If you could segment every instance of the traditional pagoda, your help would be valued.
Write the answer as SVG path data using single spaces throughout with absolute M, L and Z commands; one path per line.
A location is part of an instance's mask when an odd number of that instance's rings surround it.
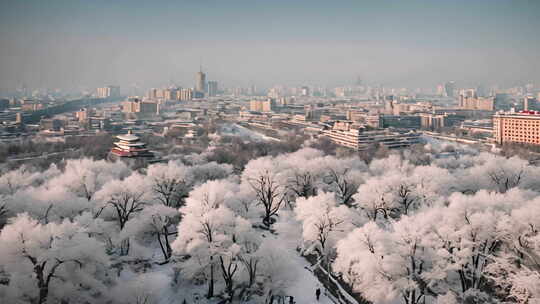
M 128 134 L 116 136 L 120 140 L 114 143 L 115 147 L 112 148 L 109 155 L 113 158 L 153 158 L 154 154 L 148 150 L 145 143 L 140 141 L 139 137 L 133 134 L 129 129 Z

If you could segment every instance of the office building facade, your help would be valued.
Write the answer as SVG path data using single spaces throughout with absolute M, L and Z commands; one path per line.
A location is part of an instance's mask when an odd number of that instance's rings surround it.
M 513 143 L 520 143 L 525 144 L 540 145 L 540 112 L 536 111 L 521 111 L 523 112 L 511 113 L 496 113 L 493 117 L 493 133 L 494 139 L 498 144 Z

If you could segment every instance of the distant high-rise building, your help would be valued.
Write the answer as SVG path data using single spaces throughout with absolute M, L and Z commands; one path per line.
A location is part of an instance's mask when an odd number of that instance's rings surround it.
M 183 89 L 181 87 L 177 87 L 176 92 L 176 97 L 175 99 L 180 101 L 181 99 L 182 101 L 181 97 L 181 93 Z
M 262 106 L 262 112 L 272 112 L 274 109 L 276 105 L 275 99 L 269 98 L 267 100 L 263 101 Z
M 279 88 L 275 87 L 268 89 L 268 97 L 273 98 L 280 98 L 281 94 Z
M 484 85 L 479 85 L 476 89 L 477 96 L 480 97 L 486 97 L 490 94 Z
M 120 91 L 120 87 L 118 86 L 109 86 L 110 93 L 110 97 L 112 97 L 117 98 L 121 96 Z
M 44 107 L 43 103 L 40 102 L 36 100 L 30 99 L 23 99 L 21 102 L 21 109 L 24 111 L 36 111 L 41 109 Z
M 437 130 L 442 128 L 445 127 L 445 119 L 447 115 L 447 114 L 422 113 L 421 113 L 419 114 L 421 121 L 421 128 L 429 130 Z
M 196 91 L 204 93 L 206 92 L 206 74 L 202 71 L 202 67 L 201 69 L 196 75 L 196 85 L 195 87 Z
M 76 118 L 81 122 L 87 120 L 91 115 L 91 111 L 87 108 L 83 108 L 76 112 Z
M 24 123 L 24 119 L 22 113 L 23 112 L 17 112 L 16 114 L 16 118 L 15 122 L 18 124 L 22 124 Z
M 444 85 L 440 84 L 442 85 L 438 85 L 436 89 L 436 95 L 440 96 L 444 96 L 445 94 L 445 90 Z
M 147 96 L 149 97 L 147 98 L 153 99 L 157 99 L 158 97 L 158 89 L 153 88 L 149 90 Z
M 9 99 L 0 99 L 0 111 L 2 111 L 8 108 L 9 108 L 10 104 L 10 103 Z
M 239 96 L 244 95 L 244 92 L 242 88 L 239 87 L 231 89 L 233 95 L 235 96 Z
M 247 95 L 248 95 L 252 96 L 257 95 L 257 89 L 255 85 L 251 85 L 247 90 Z
M 262 101 L 258 100 L 251 100 L 250 103 L 250 111 L 258 112 L 262 112 Z
M 291 103 L 291 99 L 289 98 L 284 97 L 280 97 L 277 101 L 280 106 L 285 106 Z
M 533 95 L 527 95 L 529 96 L 525 96 L 523 102 L 523 108 L 524 110 L 535 111 L 539 111 L 540 109 L 540 104 L 537 99 L 532 96 Z
M 156 102 L 148 101 L 144 101 L 139 98 L 130 98 L 123 103 L 123 112 L 131 114 L 132 113 L 137 113 L 141 115 L 155 115 L 159 113 L 159 106 Z
M 460 97 L 462 96 L 466 98 L 470 97 L 474 98 L 478 97 L 475 89 L 462 89 L 464 90 L 460 90 Z
M 495 111 L 495 98 L 476 97 L 476 95 L 460 94 L 459 99 L 459 107 L 463 109 L 470 110 L 474 110 Z
M 478 96 L 475 89 L 467 89 L 459 91 L 459 108 L 467 110 L 476 110 L 491 111 L 495 110 L 495 98 L 479 97 Z
M 269 98 L 265 100 L 251 100 L 250 103 L 250 111 L 261 112 L 272 112 L 276 105 L 275 99 Z
M 182 89 L 178 92 L 180 92 L 180 95 L 179 100 L 183 101 L 187 101 L 192 100 L 194 96 L 193 95 L 193 89 L 189 88 L 185 88 L 187 89 Z
M 212 97 L 217 95 L 218 87 L 218 85 L 217 81 L 208 81 L 208 96 Z
M 510 95 L 506 93 L 496 93 L 495 95 L 494 102 L 494 106 L 496 110 L 505 110 L 507 111 L 514 107 L 512 104 L 512 99 Z
M 454 97 L 454 92 L 456 88 L 454 80 L 449 82 L 445 83 L 445 91 L 447 96 L 450 97 Z
M 334 90 L 334 95 L 335 93 L 336 97 L 345 97 L 349 95 L 350 91 L 345 87 L 336 87 Z
M 166 100 L 176 100 L 177 98 L 177 90 L 175 89 L 168 89 L 164 90 L 163 98 Z
M 118 86 L 106 86 L 108 87 L 98 88 L 97 89 L 97 97 L 100 98 L 116 98 L 120 97 L 120 87 Z
M 107 98 L 108 96 L 108 92 L 106 87 L 104 88 L 97 88 L 97 97 L 100 98 Z
M 200 91 L 194 91 L 193 94 L 193 98 L 198 99 L 203 98 L 205 97 L 205 93 Z

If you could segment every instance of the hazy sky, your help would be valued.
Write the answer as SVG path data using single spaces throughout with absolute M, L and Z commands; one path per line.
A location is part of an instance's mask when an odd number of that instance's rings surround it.
M 500 0 L 364 1 L 236 0 L 156 1 L 116 0 L 103 1 L 99 0 L 0 0 L 0 88 L 11 88 L 24 83 L 31 87 L 76 87 L 81 85 L 92 87 L 113 84 L 124 86 L 137 84 L 143 87 L 161 86 L 172 82 L 186 87 L 194 85 L 194 74 L 202 63 L 208 79 L 227 85 L 319 84 L 334 85 L 352 83 L 358 74 L 367 82 L 394 86 L 429 87 L 447 80 L 455 80 L 462 83 L 512 84 L 531 81 L 540 84 L 540 1 Z

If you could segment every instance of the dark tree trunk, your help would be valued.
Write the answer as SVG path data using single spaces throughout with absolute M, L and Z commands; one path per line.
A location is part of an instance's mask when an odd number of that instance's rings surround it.
M 45 304 L 47 302 L 48 292 L 48 286 L 41 286 L 39 290 L 39 299 L 38 303 L 41 304 Z
M 210 278 L 208 287 L 208 291 L 207 298 L 212 298 L 214 295 L 214 272 L 213 257 L 210 257 Z

